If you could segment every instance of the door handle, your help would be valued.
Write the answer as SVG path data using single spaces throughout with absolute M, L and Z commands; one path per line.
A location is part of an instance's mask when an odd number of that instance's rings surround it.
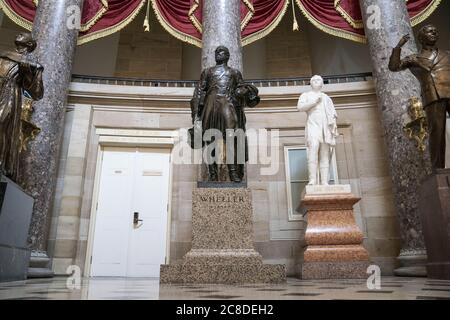
M 141 226 L 143 224 L 139 225 L 139 221 L 140 222 L 144 221 L 141 219 L 139 219 L 139 212 L 134 212 L 133 219 L 133 223 L 135 228 L 137 228 Z

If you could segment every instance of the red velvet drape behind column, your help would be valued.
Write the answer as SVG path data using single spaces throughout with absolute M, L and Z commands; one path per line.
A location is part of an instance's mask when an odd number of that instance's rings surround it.
M 202 0 L 85 0 L 82 16 L 82 22 L 79 43 L 85 43 L 119 31 L 134 19 L 143 7 L 149 2 L 162 26 L 170 33 L 181 40 L 201 47 L 202 19 Z M 242 40 L 244 46 L 269 34 L 278 24 L 286 12 L 289 3 L 295 2 L 310 22 L 323 31 L 333 35 L 360 42 L 365 42 L 364 30 L 361 19 L 361 13 L 358 0 L 241 0 Z M 27 29 L 31 29 L 37 2 L 46 0 L 0 0 L 0 6 L 13 21 Z M 413 25 L 420 23 L 434 11 L 442 0 L 408 0 L 408 8 Z

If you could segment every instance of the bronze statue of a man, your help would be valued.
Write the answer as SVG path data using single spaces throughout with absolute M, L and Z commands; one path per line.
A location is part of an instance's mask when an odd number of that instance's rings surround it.
M 410 35 L 405 35 L 393 50 L 389 64 L 390 71 L 401 71 L 408 68 L 421 83 L 423 104 L 427 117 L 429 136 L 430 152 L 432 164 L 435 169 L 445 168 L 446 128 L 446 114 L 450 114 L 450 52 L 438 49 L 436 45 L 439 38 L 438 32 L 435 26 L 431 25 L 426 25 L 419 30 L 418 39 L 422 46 L 421 50 L 418 54 L 414 54 L 401 59 L 401 48 L 410 40 Z
M 39 64 L 32 62 L 28 59 L 28 55 L 35 50 L 37 44 L 30 33 L 20 33 L 15 40 L 16 51 L 0 52 L 0 165 L 1 173 L 11 178 L 12 180 L 17 181 L 19 172 L 19 157 L 22 147 L 22 119 L 23 95 L 36 100 L 42 99 L 44 91 L 42 77 L 43 71 L 43 67 Z
M 255 107 L 260 101 L 257 88 L 253 86 L 244 83 L 241 72 L 228 66 L 230 55 L 229 50 L 223 46 L 219 46 L 215 51 L 216 66 L 205 69 L 202 73 L 200 81 L 195 91 L 191 103 L 193 122 L 201 121 L 202 138 L 205 132 L 210 129 L 215 129 L 221 132 L 225 141 L 233 141 L 234 155 L 233 161 L 227 162 L 230 181 L 241 182 L 244 175 L 244 167 L 245 163 L 238 163 L 238 153 L 245 152 L 245 161 L 248 161 L 247 150 L 247 142 L 245 139 L 245 150 L 238 150 L 239 142 L 238 144 L 233 136 L 230 140 L 227 135 L 233 135 L 236 130 L 240 129 L 245 132 L 246 120 L 244 110 L 245 107 Z M 209 181 L 218 181 L 218 163 L 208 163 Z

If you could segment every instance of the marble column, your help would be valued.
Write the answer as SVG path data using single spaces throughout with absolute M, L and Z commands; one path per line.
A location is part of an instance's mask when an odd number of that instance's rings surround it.
M 83 0 L 47 0 L 39 2 L 33 28 L 33 35 L 37 41 L 38 45 L 33 57 L 44 66 L 44 78 L 45 94 L 42 100 L 34 104 L 33 122 L 42 129 L 36 139 L 29 144 L 28 149 L 23 158 L 22 169 L 22 180 L 26 190 L 32 195 L 35 200 L 33 215 L 29 235 L 30 246 L 33 251 L 30 272 L 29 276 L 51 276 L 49 265 L 49 259 L 46 252 L 52 203 L 56 185 L 57 166 L 60 146 L 62 137 L 68 90 L 71 79 L 72 66 L 77 45 L 78 31 L 73 25 L 73 14 L 77 13 L 75 6 L 79 8 L 81 13 Z
M 241 0 L 203 0 L 203 23 L 202 46 L 202 69 L 216 65 L 215 62 L 214 52 L 218 45 L 225 45 L 230 51 L 230 60 L 229 65 L 241 71 L 243 70 L 242 59 L 241 30 L 240 8 Z
M 421 184 L 424 179 L 431 171 L 429 158 L 423 158 L 417 150 L 413 141 L 407 138 L 403 131 L 403 125 L 408 118 L 407 113 L 410 97 L 420 97 L 420 86 L 418 82 L 409 71 L 395 73 L 388 70 L 388 63 L 392 50 L 404 34 L 412 34 L 411 39 L 403 49 L 404 55 L 414 53 L 417 49 L 405 1 L 379 0 L 360 0 L 361 8 L 373 66 L 373 72 L 376 88 L 379 108 L 390 165 L 396 209 L 403 242 L 401 251 L 398 257 L 401 267 L 395 270 L 395 275 L 412 276 L 426 276 L 426 253 L 418 207 L 419 193 Z

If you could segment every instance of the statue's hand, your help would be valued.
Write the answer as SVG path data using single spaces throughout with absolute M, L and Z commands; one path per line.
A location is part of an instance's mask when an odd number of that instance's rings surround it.
M 397 45 L 397 47 L 401 48 L 402 47 L 409 41 L 411 37 L 410 34 L 407 34 L 402 37 Z
M 322 96 L 319 96 L 316 101 L 315 104 L 315 105 L 319 105 L 322 101 Z

